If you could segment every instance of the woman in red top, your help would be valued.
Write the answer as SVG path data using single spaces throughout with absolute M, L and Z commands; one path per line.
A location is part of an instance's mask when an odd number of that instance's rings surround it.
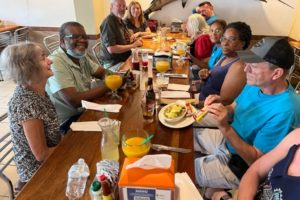
M 210 39 L 208 32 L 209 32 L 209 27 L 205 20 L 203 16 L 199 14 L 193 14 L 189 16 L 187 23 L 187 28 L 188 34 L 194 42 L 191 46 L 191 52 L 190 57 L 192 62 L 194 63 L 198 63 L 200 62 L 207 64 L 208 61 L 212 51 L 213 44 Z M 192 65 L 193 79 L 199 79 L 198 72 L 201 68 L 197 65 Z

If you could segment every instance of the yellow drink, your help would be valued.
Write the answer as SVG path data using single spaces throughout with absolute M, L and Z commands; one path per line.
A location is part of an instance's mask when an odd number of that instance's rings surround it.
M 170 63 L 167 61 L 157 61 L 156 64 L 156 66 L 155 66 L 158 71 L 162 73 L 166 72 L 169 68 L 170 67 Z
M 133 137 L 128 139 L 127 139 L 125 143 L 123 140 L 122 149 L 124 153 L 127 157 L 141 157 L 145 155 L 149 152 L 150 148 L 150 143 L 148 142 L 145 144 L 140 144 L 146 139 L 142 137 Z
M 176 54 L 180 56 L 185 55 L 186 51 L 183 49 L 177 49 L 175 52 Z
M 105 83 L 108 88 L 112 90 L 115 90 L 119 88 L 122 84 L 122 77 L 119 75 L 108 75 L 105 79 Z

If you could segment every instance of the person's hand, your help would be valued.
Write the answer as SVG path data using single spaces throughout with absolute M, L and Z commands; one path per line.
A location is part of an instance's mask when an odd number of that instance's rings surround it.
M 221 103 L 221 96 L 217 95 L 210 95 L 207 97 L 206 98 L 204 102 L 205 107 L 206 106 L 210 105 L 214 103 Z
M 212 198 L 210 199 L 215 200 L 220 200 L 222 196 L 223 197 L 225 195 L 226 195 L 228 194 L 224 191 L 217 191 L 219 192 L 214 192 Z
M 226 107 L 223 104 L 219 103 L 214 103 L 208 106 L 207 105 L 207 109 L 210 114 L 212 114 L 212 117 L 216 120 L 218 128 L 221 129 L 227 128 L 229 126 L 228 119 L 228 111 Z
M 201 69 L 198 73 L 199 76 L 202 80 L 206 80 L 208 78 L 210 74 L 210 70 L 208 69 Z
M 135 40 L 133 44 L 134 48 L 139 47 L 143 45 L 143 43 L 141 39 L 137 39 L 136 42 Z

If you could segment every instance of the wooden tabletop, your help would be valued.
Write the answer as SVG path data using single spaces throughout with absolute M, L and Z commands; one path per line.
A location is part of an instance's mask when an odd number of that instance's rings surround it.
M 8 31 L 12 31 L 18 28 L 20 26 L 14 25 L 0 25 L 0 32 Z
M 93 179 L 96 173 L 96 163 L 101 160 L 100 144 L 101 136 L 101 132 L 86 132 L 82 131 L 74 132 L 70 131 L 58 145 L 55 150 L 26 185 L 16 198 L 19 199 L 67 199 L 65 193 L 67 178 L 67 173 L 72 164 L 76 162 L 80 158 L 84 158 L 90 168 L 90 176 L 88 179 L 85 193 L 82 199 L 90 199 L 88 190 Z M 143 92 L 138 89 L 134 90 L 122 91 L 118 93 L 123 97 L 121 104 L 123 105 L 119 113 L 109 113 L 110 118 L 121 120 L 121 134 L 136 128 L 142 128 L 150 133 L 154 134 L 154 138 L 150 141 L 153 143 L 162 144 L 170 146 L 193 149 L 193 139 L 192 126 L 179 129 L 175 129 L 169 128 L 160 123 L 158 116 L 159 109 L 156 110 L 154 122 L 149 124 L 144 123 L 140 103 Z M 176 163 L 175 170 L 178 172 L 187 172 L 193 180 L 195 180 L 194 171 L 194 153 L 177 153 L 165 151 L 157 152 L 151 149 L 149 154 L 164 153 L 171 154 Z M 95 121 L 105 116 L 102 112 L 87 110 L 79 117 L 79 121 Z M 188 84 L 189 79 L 170 79 L 170 82 L 177 83 L 184 83 Z M 98 103 L 107 103 L 107 96 L 94 100 Z M 120 167 L 124 159 L 124 154 L 119 146 L 120 160 Z M 185 73 L 189 72 L 188 64 L 182 69 Z M 123 67 L 126 68 L 130 67 L 130 63 L 128 60 Z

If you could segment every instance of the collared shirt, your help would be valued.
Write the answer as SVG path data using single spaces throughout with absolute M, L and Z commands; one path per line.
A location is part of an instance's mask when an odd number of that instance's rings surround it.
M 80 114 L 83 108 L 76 108 L 66 103 L 62 100 L 58 94 L 58 91 L 65 88 L 74 87 L 77 92 L 82 92 L 86 91 L 90 89 L 91 79 L 92 75 L 96 72 L 99 66 L 87 56 L 84 57 L 79 60 L 80 65 L 75 64 L 60 47 L 49 56 L 49 57 L 53 62 L 51 66 L 54 75 L 48 79 L 46 86 L 46 90 L 50 97 L 55 107 L 58 114 L 59 122 L 61 123 L 73 116 Z
M 119 18 L 113 14 L 111 12 L 111 14 L 107 16 L 103 22 L 100 27 L 102 45 L 101 43 L 100 56 L 100 57 L 104 64 L 109 63 L 112 65 L 114 65 L 120 62 L 126 61 L 129 56 L 131 55 L 131 51 L 130 50 L 122 53 L 114 53 L 110 54 L 107 49 L 107 47 L 117 45 L 126 45 L 130 44 L 130 34 L 124 22 Z

